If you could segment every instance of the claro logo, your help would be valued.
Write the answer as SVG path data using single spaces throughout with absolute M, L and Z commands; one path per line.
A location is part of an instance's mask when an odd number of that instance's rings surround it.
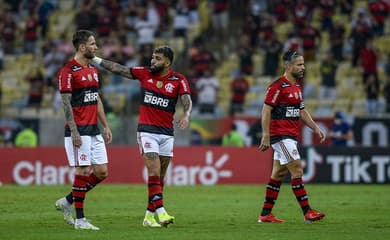
M 34 162 L 26 161 L 22 161 L 15 165 L 13 172 L 13 178 L 16 184 L 25 185 L 29 185 L 34 184 L 39 185 L 43 184 L 44 185 L 53 185 L 57 184 L 72 183 L 74 174 L 74 169 L 67 166 L 59 166 L 59 167 L 51 165 L 47 165 L 43 166 L 42 162 L 38 161 Z
M 168 169 L 166 174 L 165 181 L 167 185 L 194 185 L 198 184 L 205 185 L 213 185 L 217 184 L 220 178 L 232 178 L 232 171 L 223 169 L 224 164 L 229 160 L 229 154 L 222 154 L 219 158 L 214 160 L 213 151 L 207 151 L 205 155 L 205 164 L 203 165 L 188 166 L 180 165 L 174 165 L 174 160 L 170 165 Z M 143 172 L 144 179 L 146 183 L 148 176 L 146 166 Z

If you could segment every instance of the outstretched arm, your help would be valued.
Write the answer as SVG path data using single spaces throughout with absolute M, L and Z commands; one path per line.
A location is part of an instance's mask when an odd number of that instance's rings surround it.
M 115 74 L 117 74 L 130 79 L 134 79 L 130 71 L 129 67 L 125 66 L 115 62 L 100 58 L 95 56 L 92 60 L 93 63 L 101 66 L 107 70 Z
M 184 129 L 188 127 L 189 123 L 189 120 L 192 109 L 192 102 L 191 98 L 189 94 L 184 94 L 182 95 L 181 95 L 180 99 L 183 105 L 183 112 L 184 112 L 183 116 L 179 119 L 178 124 L 178 125 L 180 129 Z

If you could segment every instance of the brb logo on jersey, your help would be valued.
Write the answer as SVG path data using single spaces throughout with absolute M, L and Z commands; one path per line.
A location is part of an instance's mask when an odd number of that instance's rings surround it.
M 91 93 L 86 93 L 84 96 L 84 103 L 93 102 L 97 101 L 98 99 L 98 94 L 97 92 L 93 92 Z
M 161 97 L 155 96 L 152 93 L 148 92 L 149 93 L 145 93 L 144 102 L 144 103 L 154 105 L 161 107 L 168 107 L 169 101 L 168 99 L 165 99 Z
M 300 115 L 300 109 L 296 109 L 292 107 L 288 107 L 286 110 L 286 117 L 299 117 Z

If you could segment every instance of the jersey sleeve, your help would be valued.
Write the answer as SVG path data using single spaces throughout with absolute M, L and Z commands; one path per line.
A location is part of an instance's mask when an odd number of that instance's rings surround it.
M 183 76 L 182 76 L 180 80 L 179 96 L 180 95 L 185 94 L 189 94 L 191 93 L 190 90 L 189 84 L 187 79 Z
M 276 84 L 271 84 L 268 88 L 266 92 L 265 97 L 264 103 L 273 107 L 274 107 L 279 103 L 281 96 L 281 91 L 277 86 Z
M 133 67 L 129 69 L 129 70 L 131 74 L 134 78 L 135 79 L 137 79 L 141 81 L 144 77 L 148 71 L 146 67 L 140 67 L 136 66 L 138 67 Z
M 70 68 L 66 67 L 63 67 L 60 71 L 58 77 L 58 86 L 60 93 L 71 93 L 72 91 L 72 79 L 73 77 Z

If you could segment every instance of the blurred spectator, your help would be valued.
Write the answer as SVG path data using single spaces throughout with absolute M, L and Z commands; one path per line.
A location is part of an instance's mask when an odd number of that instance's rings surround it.
M 227 32 L 229 25 L 229 1 L 227 0 L 211 0 L 212 4 L 211 8 L 212 18 L 212 25 L 215 32 L 212 34 L 218 38 L 216 39 L 221 39 L 221 40 L 227 37 Z
M 25 128 L 18 133 L 17 133 L 14 144 L 17 147 L 37 147 L 38 145 L 38 136 L 37 134 L 32 128 L 28 127 L 26 128 Z
M 387 56 L 386 62 L 384 66 L 385 80 L 384 88 L 383 90 L 385 99 L 386 107 L 386 113 L 390 114 L 390 53 L 388 53 Z
M 350 41 L 352 41 L 352 67 L 356 67 L 359 61 L 360 57 L 360 49 L 362 49 L 366 44 L 367 39 L 371 37 L 371 30 L 372 24 L 370 19 L 367 15 L 366 17 L 366 13 L 365 9 L 360 8 L 358 11 L 357 15 L 352 21 L 351 26 L 352 30 L 350 36 Z
M 344 23 L 342 23 L 340 18 L 335 16 L 334 15 L 333 27 L 329 31 L 329 40 L 331 51 L 333 54 L 335 60 L 339 62 L 343 60 L 344 59 L 343 52 L 344 46 L 345 32 L 345 28 Z
M 378 70 L 377 66 L 378 60 L 378 50 L 374 47 L 372 38 L 368 38 L 366 42 L 364 47 L 360 49 L 360 58 L 359 56 L 361 66 L 363 71 L 363 77 L 362 75 L 363 83 L 366 83 L 368 76 L 374 76 L 376 82 L 379 82 L 378 77 Z
M 332 17 L 334 16 L 336 8 L 336 0 L 320 0 L 319 5 L 319 6 L 321 10 L 321 30 L 331 30 L 333 27 L 333 21 Z
M 35 54 L 36 50 L 36 42 L 38 39 L 38 33 L 39 21 L 38 23 L 37 15 L 33 12 L 31 13 L 30 13 L 26 20 L 25 24 L 24 35 L 24 52 L 27 53 Z
M 111 20 L 108 10 L 103 6 L 99 6 L 98 5 L 97 10 L 96 30 L 96 31 L 99 37 L 100 37 L 103 39 L 109 36 L 111 31 L 114 30 L 113 25 L 114 25 L 112 21 Z
M 331 138 L 331 145 L 336 146 L 347 146 L 348 141 L 353 139 L 353 132 L 351 127 L 349 123 L 345 120 L 344 113 L 337 111 L 334 116 L 334 121 L 332 125 L 332 130 L 328 133 L 328 137 Z
M 354 0 L 339 0 L 340 12 L 343 15 L 348 17 L 349 19 L 351 16 L 351 14 L 354 8 Z
M 273 6 L 270 6 L 272 10 L 271 10 L 276 19 L 277 22 L 279 23 L 283 23 L 287 21 L 288 21 L 289 13 L 291 8 L 290 4 L 293 2 L 290 0 L 275 0 L 273 1 L 272 2 Z M 270 0 L 269 2 L 271 2 Z
M 44 0 L 43 0 L 39 6 L 38 9 L 38 20 L 41 28 L 41 38 L 45 38 L 49 28 L 49 20 L 50 16 L 55 9 L 55 6 L 50 2 L 52 1 Z
M 194 70 L 195 74 L 196 77 L 200 77 L 204 74 L 203 73 L 207 71 L 212 72 L 214 71 L 214 66 L 216 62 L 216 58 L 215 58 L 213 53 L 207 49 L 206 50 L 205 44 L 202 39 L 199 38 L 194 40 L 193 46 L 190 58 L 190 65 L 189 67 Z
M 93 9 L 93 1 L 82 1 L 81 5 L 78 12 L 76 13 L 75 17 L 75 21 L 76 29 L 95 29 L 97 22 L 96 24 L 97 19 L 97 15 Z
M 186 39 L 187 33 L 188 27 L 189 29 L 190 19 L 190 13 L 188 8 L 187 7 L 185 0 L 179 0 L 176 5 L 175 8 L 175 13 L 173 19 L 173 36 L 176 37 L 180 37 Z
M 222 142 L 222 146 L 239 147 L 244 147 L 245 145 L 244 139 L 243 138 L 237 130 L 237 128 L 236 124 L 233 123 L 229 132 L 223 135 Z
M 368 3 L 368 8 L 370 13 L 373 18 L 373 34 L 376 36 L 383 36 L 386 22 L 386 18 L 388 17 L 390 10 L 390 6 L 388 1 L 380 0 L 373 0 Z
M 305 0 L 297 0 L 297 1 L 293 8 L 293 17 L 294 29 L 298 30 L 304 26 L 304 22 L 308 20 L 310 17 L 312 13 L 309 11 L 311 10 L 309 6 L 306 4 Z
M 253 72 L 253 68 L 254 68 L 253 64 L 253 60 L 252 56 L 254 51 L 253 47 L 251 47 L 249 36 L 245 34 L 244 34 L 240 37 L 237 49 L 237 53 L 239 60 L 240 72 L 243 74 L 251 75 Z
M 139 12 L 139 17 L 136 22 L 135 27 L 137 35 L 137 39 L 136 43 L 139 47 L 141 52 L 144 51 L 145 46 L 153 46 L 153 45 L 155 38 L 155 33 L 157 29 L 157 27 L 154 22 L 148 19 L 148 15 L 145 9 L 141 9 Z
M 242 113 L 243 111 L 243 107 L 245 103 L 245 98 L 250 86 L 248 82 L 243 75 L 239 74 L 236 78 L 235 77 L 231 83 L 231 86 L 232 96 L 230 108 L 230 115 L 232 116 L 236 114 L 237 113 Z
M 36 68 L 34 72 L 31 73 L 27 79 L 29 83 L 28 104 L 29 107 L 33 107 L 39 110 L 41 105 L 42 100 L 45 86 L 45 80 L 43 75 L 40 69 Z
M 47 84 L 50 85 L 53 83 L 53 78 L 54 80 L 57 76 L 56 75 L 61 65 L 67 58 L 67 54 L 62 51 L 60 51 L 52 40 L 48 38 L 46 38 L 42 47 L 43 58 L 43 62 L 46 69 L 45 77 L 46 79 Z
M 283 50 L 283 46 L 281 42 L 278 39 L 276 33 L 273 33 L 269 38 L 265 39 L 263 45 L 261 46 L 265 53 L 264 69 L 264 73 L 263 74 L 267 76 L 276 76 L 278 71 L 279 65 L 280 56 Z
M 301 37 L 304 56 L 305 61 L 309 62 L 310 61 L 315 61 L 316 59 L 316 55 L 318 48 L 318 46 L 320 46 L 321 35 L 319 31 L 308 22 L 304 22 L 304 26 L 299 32 L 299 36 Z
M 376 75 L 369 75 L 366 80 L 365 85 L 367 104 L 367 113 L 371 116 L 377 115 L 379 112 L 379 103 L 378 101 L 380 88 L 379 82 L 375 76 Z
M 214 114 L 216 111 L 217 103 L 219 88 L 219 80 L 213 75 L 209 69 L 204 72 L 204 76 L 200 77 L 196 83 L 196 87 L 198 92 L 198 101 L 199 113 L 202 114 Z
M 3 48 L 2 41 L 0 41 L 0 71 L 4 69 L 4 52 Z M 1 96 L 0 98 L 1 100 Z
M 337 62 L 335 61 L 334 60 L 333 54 L 332 52 L 328 52 L 325 59 L 321 62 L 320 68 L 321 80 L 319 91 L 319 95 L 318 96 L 320 100 L 329 99 L 336 99 L 336 74 L 338 66 Z
M 190 21 L 191 24 L 199 24 L 199 19 L 198 4 L 198 0 L 184 0 L 186 1 L 186 5 L 189 11 Z
M 251 141 L 251 146 L 256 146 L 256 147 L 260 146 L 261 139 L 262 135 L 262 130 L 261 119 L 259 119 L 251 125 L 247 133 L 247 136 L 249 136 Z
M 1 31 L 0 35 L 2 40 L 4 52 L 6 54 L 14 54 L 15 50 L 15 43 L 17 31 L 17 27 L 16 22 L 15 22 L 13 13 L 9 11 L 5 11 L 5 16 L 2 23 L 1 22 L 2 26 L 0 26 L 0 31 Z
M 273 35 L 274 35 L 274 24 L 275 26 L 274 16 L 266 13 L 261 16 L 259 27 L 259 31 L 260 41 L 264 41 L 268 39 Z

